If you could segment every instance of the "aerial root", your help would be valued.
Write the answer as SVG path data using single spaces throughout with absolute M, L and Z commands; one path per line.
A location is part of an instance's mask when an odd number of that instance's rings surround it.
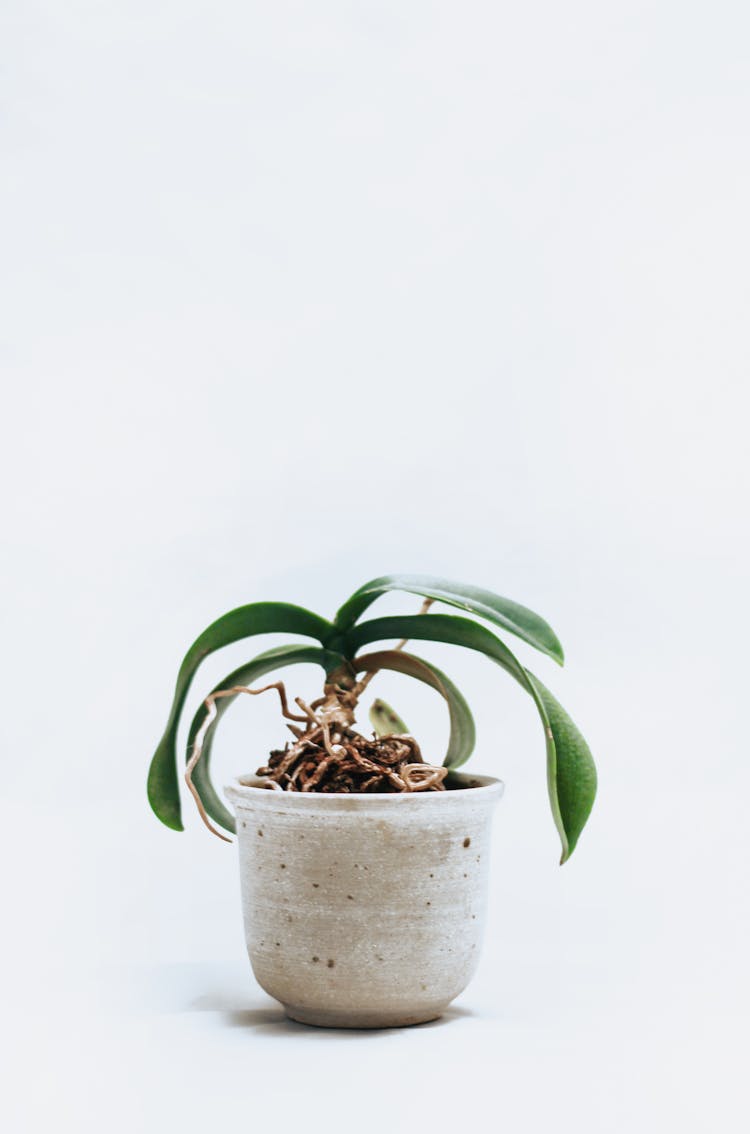
M 218 715 L 217 700 L 243 693 L 255 696 L 273 689 L 278 693 L 284 718 L 295 739 L 283 748 L 272 752 L 268 764 L 257 771 L 269 790 L 338 793 L 364 793 L 444 791 L 447 769 L 426 764 L 416 739 L 407 735 L 366 738 L 353 730 L 355 708 L 359 699 L 378 670 L 368 671 L 358 683 L 352 673 L 326 683 L 324 695 L 308 704 L 300 696 L 293 699 L 303 715 L 290 710 L 283 681 L 278 681 L 259 688 L 240 686 L 214 691 L 205 700 L 205 716 L 194 739 L 192 752 L 185 771 L 185 780 L 204 823 L 211 832 L 223 841 L 232 842 L 210 821 L 192 776 L 203 752 L 208 731 Z M 430 609 L 433 599 L 425 599 L 419 613 L 424 614 Z M 394 649 L 402 650 L 408 641 L 404 638 Z
M 400 774 L 406 785 L 406 791 L 419 791 L 428 790 L 442 783 L 448 773 L 448 769 L 444 767 L 435 767 L 419 763 L 403 764 L 400 769 Z
M 190 759 L 187 764 L 184 777 L 202 819 L 210 831 L 223 841 L 232 842 L 217 829 L 210 820 L 192 778 L 193 771 L 201 757 L 207 732 L 218 713 L 216 705 L 217 700 L 243 693 L 255 696 L 274 689 L 278 692 L 283 716 L 288 720 L 309 723 L 309 715 L 300 716 L 289 709 L 284 682 L 278 681 L 256 689 L 245 686 L 235 686 L 225 690 L 214 691 L 205 700 L 206 714 L 200 728 L 196 734 Z M 298 736 L 305 736 L 300 730 Z

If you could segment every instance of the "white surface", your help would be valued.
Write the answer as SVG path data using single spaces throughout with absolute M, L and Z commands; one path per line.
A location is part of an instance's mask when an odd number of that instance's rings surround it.
M 2 292 L 4 579 L 2 850 L 5 870 L 3 1111 L 14 1131 L 277 1129 L 447 1130 L 470 1123 L 524 1132 L 745 1131 L 748 992 L 747 510 L 748 18 L 745 4 L 462 4 L 10 3 L 3 8 Z M 145 809 L 144 781 L 182 651 L 210 619 L 241 602 L 278 597 L 328 612 L 369 576 L 398 570 L 438 573 L 491 586 L 547 615 L 567 647 L 567 670 L 533 661 L 588 736 L 601 770 L 600 799 L 574 858 L 561 871 L 545 794 L 542 738 L 530 703 L 487 662 L 447 647 L 424 650 L 468 692 L 480 733 L 473 766 L 508 783 L 497 817 L 490 924 L 480 972 L 448 1021 L 413 1031 L 352 1036 L 288 1026 L 253 984 L 244 959 L 234 852 L 209 838 L 188 809 L 185 835 L 163 830 Z M 274 706 L 236 707 L 217 746 L 217 776 L 251 769 L 279 736 Z M 445 721 L 430 692 L 388 675 L 379 686 L 431 749 L 443 744 Z M 193 700 L 245 656 L 239 646 L 205 667 Z M 382 600 L 380 611 L 415 609 L 409 598 Z M 299 692 L 311 694 L 316 675 L 300 673 Z

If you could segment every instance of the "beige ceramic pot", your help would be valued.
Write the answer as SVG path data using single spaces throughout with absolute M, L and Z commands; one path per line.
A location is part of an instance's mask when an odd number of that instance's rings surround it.
M 370 1028 L 416 1024 L 437 1018 L 467 985 L 477 965 L 485 916 L 491 818 L 504 785 L 491 777 L 461 775 L 463 789 L 403 794 L 319 794 L 271 791 L 254 775 L 237 779 L 225 790 L 236 811 L 244 921 L 249 957 L 258 983 L 283 1005 L 291 1019 L 320 1026 Z

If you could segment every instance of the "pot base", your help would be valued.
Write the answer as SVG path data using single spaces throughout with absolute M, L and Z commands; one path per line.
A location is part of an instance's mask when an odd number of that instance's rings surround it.
M 440 1018 L 446 1006 L 409 1014 L 390 1012 L 343 1012 L 335 1010 L 308 1008 L 292 1005 L 283 1005 L 285 1013 L 289 1019 L 307 1025 L 326 1028 L 377 1029 L 404 1027 L 426 1023 Z

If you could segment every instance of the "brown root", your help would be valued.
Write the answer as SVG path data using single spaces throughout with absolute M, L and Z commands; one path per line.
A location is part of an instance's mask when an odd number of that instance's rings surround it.
M 216 700 L 242 693 L 258 695 L 274 688 L 278 692 L 283 716 L 289 720 L 309 723 L 309 717 L 293 713 L 289 710 L 284 683 L 279 681 L 257 689 L 244 686 L 237 686 L 224 690 L 219 690 L 211 694 L 205 699 L 206 713 L 205 719 L 195 737 L 192 753 L 185 770 L 184 778 L 203 821 L 210 831 L 220 839 L 227 842 L 232 842 L 214 826 L 207 815 L 202 801 L 192 779 L 192 773 L 202 754 L 206 732 L 217 715 Z
M 206 715 L 195 737 L 192 753 L 185 770 L 185 779 L 203 821 L 211 832 L 224 841 L 231 842 L 211 823 L 191 776 L 202 754 L 207 731 L 217 716 L 216 700 L 243 693 L 255 696 L 275 688 L 279 695 L 282 713 L 295 740 L 270 754 L 268 764 L 256 771 L 270 790 L 334 793 L 368 793 L 444 791 L 448 768 L 426 764 L 415 739 L 408 735 L 374 736 L 369 740 L 354 730 L 354 711 L 360 697 L 378 670 L 369 670 L 359 682 L 352 668 L 341 667 L 326 683 L 323 696 L 307 704 L 300 696 L 293 699 L 303 715 L 290 711 L 283 682 L 278 681 L 256 689 L 241 685 L 215 691 L 205 699 Z M 433 600 L 428 598 L 422 605 L 420 614 L 429 610 Z M 407 644 L 404 638 L 395 648 L 400 651 Z
M 444 780 L 449 769 L 425 764 L 416 742 L 411 736 L 395 736 L 366 738 L 349 727 L 340 726 L 332 733 L 327 723 L 312 728 L 294 743 L 272 753 L 267 764 L 257 770 L 257 775 L 266 779 L 267 786 L 290 791 L 333 793 L 354 793 L 415 792 L 431 790 L 445 790 Z

